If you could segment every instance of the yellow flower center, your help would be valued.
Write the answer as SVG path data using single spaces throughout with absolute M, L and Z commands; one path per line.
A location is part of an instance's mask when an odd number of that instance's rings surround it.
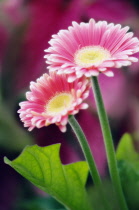
M 102 62 L 110 57 L 110 55 L 109 51 L 100 46 L 86 46 L 88 47 L 83 47 L 76 52 L 75 55 L 74 59 L 76 64 L 82 67 L 91 67 L 93 65 L 97 66 L 102 63 Z
M 53 115 L 53 116 L 58 114 L 65 110 L 66 109 L 67 109 L 71 106 L 73 99 L 72 95 L 69 93 L 60 93 L 56 95 L 52 98 L 50 100 L 46 106 L 46 110 L 48 114 Z

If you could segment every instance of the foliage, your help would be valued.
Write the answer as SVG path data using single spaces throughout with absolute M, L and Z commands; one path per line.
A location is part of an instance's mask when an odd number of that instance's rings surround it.
M 86 210 L 90 209 L 87 199 L 86 192 L 84 187 L 86 182 L 86 180 L 88 173 L 88 166 L 86 162 L 82 161 L 67 165 L 62 165 L 60 159 L 59 154 L 60 144 L 56 144 L 50 146 L 44 147 L 40 147 L 36 145 L 32 146 L 27 146 L 24 150 L 19 157 L 12 161 L 5 158 L 5 163 L 9 164 L 12 167 L 35 185 L 42 190 L 51 195 L 63 204 L 67 209 L 78 210 L 83 209 L 81 210 Z
M 116 156 L 117 156 L 119 172 L 120 173 L 121 181 L 124 193 L 130 210 L 138 210 L 139 205 L 139 201 L 138 197 L 139 193 L 139 152 L 138 154 L 135 150 L 134 143 L 130 135 L 129 134 L 125 134 L 122 138 L 118 146 Z

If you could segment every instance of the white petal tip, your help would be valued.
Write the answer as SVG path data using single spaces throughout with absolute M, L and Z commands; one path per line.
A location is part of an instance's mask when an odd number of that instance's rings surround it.
M 64 133 L 66 132 L 66 126 L 62 126 L 64 127 L 59 127 L 60 131 Z
M 105 75 L 109 77 L 113 77 L 114 75 L 115 74 L 111 71 L 106 71 L 108 72 L 104 72 Z
M 68 82 L 71 83 L 75 80 L 75 77 L 68 77 Z
M 81 105 L 81 109 L 86 109 L 90 106 L 86 103 L 84 103 Z

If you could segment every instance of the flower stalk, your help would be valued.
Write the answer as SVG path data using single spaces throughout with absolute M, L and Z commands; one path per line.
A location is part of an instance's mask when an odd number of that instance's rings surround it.
M 89 167 L 91 176 L 92 176 L 93 181 L 95 186 L 97 186 L 102 199 L 102 200 L 104 207 L 105 210 L 111 210 L 110 206 L 108 202 L 105 197 L 105 193 L 104 192 L 102 183 L 101 178 L 97 169 L 92 153 L 90 147 L 83 131 L 79 124 L 73 115 L 70 115 L 69 118 L 69 123 L 73 130 L 78 140 L 84 155 Z
M 105 109 L 102 97 L 101 92 L 98 81 L 97 77 L 92 77 L 92 85 L 96 103 L 97 107 L 98 114 L 102 131 L 103 135 L 104 141 L 107 157 L 108 165 L 111 178 L 115 191 L 116 192 L 120 207 L 121 207 L 121 210 L 126 210 L 128 209 L 126 204 L 122 189 L 119 175 L 117 167 L 116 157 L 115 156 L 115 152 L 114 148 L 113 141 L 110 128 L 108 118 Z
M 91 150 L 89 146 L 88 142 L 80 126 L 73 115 L 70 115 L 69 118 L 69 123 L 77 137 L 78 140 L 83 152 L 86 159 L 88 163 L 90 169 L 90 173 L 94 182 L 95 185 L 100 185 L 101 183 L 101 179 L 95 163 L 94 159 L 92 155 Z

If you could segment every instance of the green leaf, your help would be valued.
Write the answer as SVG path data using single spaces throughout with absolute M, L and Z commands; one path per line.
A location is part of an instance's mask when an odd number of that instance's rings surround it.
M 86 210 L 90 209 L 89 206 L 85 189 L 85 185 L 88 173 L 88 166 L 85 161 L 77 162 L 72 164 L 66 165 L 62 165 L 60 160 L 59 155 L 60 144 L 57 144 L 45 147 L 40 147 L 36 145 L 32 146 L 27 146 L 24 150 L 19 157 L 12 161 L 11 161 L 6 158 L 3 160 L 9 165 L 39 188 L 41 189 L 55 198 L 64 205 L 67 209 L 76 210 Z
M 130 163 L 124 160 L 120 160 L 122 161 L 118 161 L 118 167 L 121 179 L 122 186 L 128 206 L 130 210 L 138 210 L 139 208 L 139 175 L 139 165 L 138 165 L 137 169 L 133 163 Z
M 116 152 L 116 156 L 118 161 L 118 167 L 121 180 L 121 182 L 124 194 L 128 204 L 129 209 L 132 210 L 138 210 L 139 208 L 139 201 L 138 197 L 139 193 L 139 153 L 137 153 L 134 146 L 133 141 L 130 135 L 129 134 L 125 134 L 121 139 L 120 141 Z
M 129 134 L 124 134 L 119 143 L 118 148 L 117 146 L 116 156 L 117 160 L 125 160 L 129 162 L 132 162 L 139 161 L 139 155 L 135 150 L 132 138 L 131 137 Z
M 131 169 L 135 168 L 134 169 L 138 174 L 139 172 L 139 153 L 137 153 L 134 146 L 133 141 L 130 135 L 128 134 L 124 134 L 120 141 L 118 146 L 117 149 L 116 153 L 116 157 L 118 161 L 122 161 L 124 160 L 127 164 L 129 166 L 133 168 Z

